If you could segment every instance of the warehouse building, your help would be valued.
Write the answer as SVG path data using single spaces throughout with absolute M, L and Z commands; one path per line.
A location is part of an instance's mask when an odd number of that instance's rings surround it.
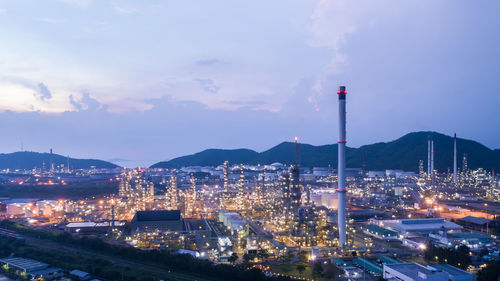
M 105 233 L 109 232 L 111 226 L 111 222 L 98 222 L 100 223 L 92 222 L 73 222 L 65 225 L 64 230 L 68 232 L 74 233 L 85 234 L 90 234 Z M 118 221 L 114 221 L 114 228 L 120 229 L 124 227 L 125 223 Z
M 440 232 L 437 234 L 429 234 L 429 239 L 438 245 L 450 248 L 457 247 L 463 244 L 473 250 L 476 249 L 480 249 L 484 247 L 489 247 L 494 245 L 494 239 L 490 236 L 486 234 L 474 232 L 452 232 L 448 233 L 444 232 Z
M 367 234 L 374 237 L 379 238 L 377 239 L 390 240 L 397 239 L 398 237 L 397 232 L 374 225 L 367 225 L 362 227 L 363 231 Z
M 159 231 L 163 232 L 170 231 L 184 231 L 184 223 L 181 214 L 180 210 L 156 210 L 154 211 L 138 211 L 134 216 L 131 222 L 131 228 L 132 232 L 138 233 L 143 232 L 152 232 Z
M 495 221 L 489 220 L 484 218 L 471 216 L 467 216 L 457 220 L 458 223 L 464 227 L 471 230 L 483 232 L 486 232 L 487 229 L 490 228 L 497 226 L 497 222 Z
M 388 220 L 384 220 L 380 226 L 384 227 L 397 232 L 400 236 L 407 237 L 426 235 L 430 233 L 437 233 L 440 231 L 444 231 L 457 230 L 462 229 L 462 226 L 449 221 L 447 221 L 442 218 L 428 218 L 424 219 L 410 219 Z
M 424 266 L 417 263 L 398 263 L 394 264 L 383 264 L 383 278 L 389 280 L 412 281 L 449 281 L 447 280 L 456 281 L 473 281 L 474 277 L 473 274 L 467 272 L 447 264 L 427 266 Z
M 64 271 L 60 268 L 52 267 L 48 264 L 34 260 L 25 258 L 13 257 L 8 258 L 0 259 L 0 263 L 4 268 L 9 269 L 13 269 L 16 273 L 18 275 L 22 277 L 27 277 L 30 279 L 40 279 L 51 280 L 60 277 L 64 276 Z

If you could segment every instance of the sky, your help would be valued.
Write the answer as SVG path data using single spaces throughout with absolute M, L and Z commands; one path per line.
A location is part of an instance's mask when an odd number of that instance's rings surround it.
M 391 0 L 293 0 L 253 1 L 93 0 L 0 0 L 0 152 L 7 153 L 22 150 L 46 152 L 52 147 L 55 153 L 81 158 L 98 158 L 129 167 L 142 166 L 211 148 L 248 148 L 261 151 L 298 136 L 301 142 L 317 145 L 335 143 L 338 138 L 338 109 L 336 91 L 339 85 L 347 86 L 347 113 L 348 145 L 355 147 L 376 142 L 393 140 L 412 131 L 436 131 L 478 141 L 491 148 L 500 148 L 500 11 L 500 1 L 475 0 L 409 1 Z

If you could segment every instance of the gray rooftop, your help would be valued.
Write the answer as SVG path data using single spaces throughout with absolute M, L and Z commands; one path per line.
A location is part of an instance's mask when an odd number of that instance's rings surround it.
M 40 270 L 48 268 L 49 266 L 48 264 L 34 260 L 25 258 L 13 257 L 12 258 L 8 258 L 0 259 L 0 262 L 23 270 L 27 272 L 37 271 Z
M 483 225 L 489 223 L 490 221 L 490 220 L 478 217 L 471 216 L 467 216 L 458 220 L 461 220 L 459 221 L 470 223 L 479 225 Z
M 84 278 L 85 277 L 90 276 L 90 274 L 86 272 L 78 270 L 75 269 L 70 272 L 70 274 L 76 276 L 80 278 Z
M 388 220 L 384 221 L 384 226 L 392 229 L 398 231 L 417 231 L 434 230 L 438 230 L 442 228 L 449 229 L 461 229 L 462 227 L 452 222 L 441 219 L 420 219 L 410 220 L 406 219 L 404 220 Z
M 48 268 L 34 271 L 30 271 L 26 273 L 37 276 L 40 276 L 51 275 L 55 273 L 59 273 L 63 271 L 61 268 L 54 267 L 50 267 Z
M 466 276 L 472 275 L 471 273 L 467 272 L 456 267 L 452 266 L 448 264 L 439 264 L 437 265 L 431 265 L 432 267 L 447 273 L 450 275 L 455 276 L 461 276 L 468 275 Z
M 133 219 L 133 220 L 138 221 L 171 221 L 182 220 L 180 210 L 156 210 L 154 211 L 137 211 Z
M 407 276 L 416 279 L 417 277 L 418 271 L 425 272 L 429 272 L 429 270 L 425 267 L 419 264 L 415 263 L 398 263 L 396 264 L 384 264 L 384 267 L 388 267 L 398 271 Z
M 430 270 L 430 268 L 424 266 L 417 263 L 397 263 L 395 264 L 383 264 L 384 268 L 386 267 L 391 268 L 410 278 L 414 280 L 421 280 L 423 279 L 419 277 L 419 272 L 423 273 L 427 275 L 435 275 L 433 274 L 442 275 L 446 273 L 439 272 L 432 270 Z

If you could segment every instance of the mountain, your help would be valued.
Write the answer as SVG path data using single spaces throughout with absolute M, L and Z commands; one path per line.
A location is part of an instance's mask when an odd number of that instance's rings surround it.
M 201 152 L 191 155 L 179 157 L 171 160 L 157 163 L 151 166 L 151 168 L 168 168 L 188 166 L 214 166 L 222 164 L 224 161 L 228 161 L 231 163 L 249 163 L 253 161 L 260 154 L 250 149 L 236 149 L 232 150 L 216 149 L 208 149 Z
M 435 160 L 435 168 L 439 171 L 446 171 L 453 168 L 453 137 L 435 132 L 413 132 L 393 141 L 376 143 L 355 148 L 347 147 L 346 155 L 347 167 L 361 167 L 365 164 L 365 169 L 371 170 L 400 169 L 411 171 L 418 171 L 419 160 L 423 160 L 426 170 L 427 160 L 427 141 L 430 136 L 434 140 Z M 293 164 L 295 157 L 295 143 L 289 142 L 284 142 L 274 147 L 261 153 L 246 149 L 225 150 L 221 149 L 209 149 L 195 154 L 172 159 L 154 164 L 151 168 L 178 168 L 184 166 L 217 166 L 227 160 L 231 163 L 256 164 L 271 164 L 277 162 L 285 164 Z M 467 155 L 468 166 L 473 169 L 481 167 L 489 170 L 494 168 L 498 171 L 500 167 L 500 149 L 493 150 L 475 141 L 457 138 L 457 149 L 458 167 L 462 167 L 463 154 Z M 299 163 L 305 167 L 325 167 L 329 165 L 336 169 L 337 165 L 337 144 L 315 146 L 307 144 L 300 144 L 300 152 Z
M 0 169 L 23 169 L 42 168 L 44 162 L 46 169 L 50 169 L 51 158 L 55 166 L 63 164 L 65 167 L 67 164 L 67 157 L 56 154 L 34 152 L 22 151 L 24 152 L 5 153 L 0 154 Z M 119 166 L 112 163 L 100 160 L 92 159 L 78 159 L 70 158 L 69 163 L 71 169 L 84 169 L 93 166 L 97 168 L 115 168 Z

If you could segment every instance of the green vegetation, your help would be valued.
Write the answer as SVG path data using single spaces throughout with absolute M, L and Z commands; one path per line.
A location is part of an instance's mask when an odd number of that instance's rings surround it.
M 258 253 L 245 253 L 243 256 L 244 267 L 248 267 L 250 262 L 255 260 L 256 258 L 262 261 L 268 258 L 269 256 L 269 254 L 267 250 L 265 249 L 260 249 L 256 252 Z M 231 256 L 229 261 L 231 262 Z
M 173 159 L 173 160 L 162 162 L 157 163 L 151 166 L 151 168 L 171 168 L 184 166 L 197 165 L 199 164 L 203 166 L 214 166 L 219 165 L 225 161 L 229 161 L 231 163 L 248 163 L 258 155 L 258 153 L 252 150 L 246 149 L 223 150 L 221 149 L 208 149 L 193 155 L 185 156 Z
M 428 243 L 424 255 L 425 259 L 432 262 L 446 263 L 466 270 L 471 263 L 471 258 L 469 254 L 469 248 L 465 246 L 460 246 L 457 250 L 434 246 L 432 243 Z
M 489 229 L 489 234 L 495 235 L 496 236 L 500 236 L 500 226 L 497 226 Z M 497 219 L 496 217 L 495 219 Z
M 288 263 L 292 261 L 295 257 L 295 254 L 293 252 L 289 251 L 285 253 L 281 258 L 281 259 L 284 263 Z
M 43 166 L 43 162 L 48 163 L 53 162 L 55 166 L 62 165 L 60 164 L 67 165 L 67 157 L 58 154 L 42 153 L 26 151 L 21 152 L 7 153 L 0 153 L 0 169 L 9 169 L 13 170 L 18 169 L 23 169 L 28 170 L 36 167 L 40 168 Z M 77 159 L 71 158 L 69 160 L 71 169 L 87 169 L 94 165 L 97 168 L 110 168 L 110 169 L 118 167 L 118 166 L 112 163 L 100 160 L 92 159 Z
M 453 150 L 453 137 L 434 132 L 414 132 L 406 135 L 396 140 L 385 143 L 377 143 L 356 148 L 347 148 L 347 167 L 360 167 L 366 163 L 366 169 L 379 170 L 396 168 L 411 171 L 418 171 L 418 161 L 427 157 L 427 139 L 430 135 L 439 149 L 436 153 L 435 158 L 443 160 L 436 164 L 436 170 L 445 171 L 448 167 L 448 163 L 452 162 L 453 155 L 447 152 Z M 191 165 L 210 166 L 216 166 L 228 159 L 230 163 L 269 164 L 276 162 L 287 164 L 293 163 L 294 159 L 295 144 L 291 142 L 284 142 L 274 147 L 261 153 L 246 149 L 229 150 L 219 149 L 210 149 L 192 155 L 180 157 L 164 162 L 159 162 L 151 167 L 158 168 L 172 168 Z M 488 170 L 494 167 L 500 169 L 500 150 L 492 150 L 477 142 L 458 138 L 457 142 L 459 156 L 466 152 L 469 158 L 468 166 L 473 169 L 480 167 Z M 306 144 L 301 144 L 301 167 L 326 166 L 336 167 L 337 144 L 330 145 L 314 146 Z
M 288 280 L 284 278 L 273 278 L 267 277 L 258 269 L 247 270 L 241 267 L 213 263 L 207 260 L 197 259 L 189 255 L 181 255 L 165 250 L 144 250 L 107 243 L 100 239 L 94 238 L 76 238 L 67 233 L 59 234 L 33 229 L 9 221 L 0 221 L 0 227 L 14 230 L 22 234 L 42 240 L 55 242 L 58 250 L 47 249 L 31 245 L 22 245 L 9 242 L 13 247 L 5 248 L 1 253 L 4 257 L 12 252 L 20 256 L 28 257 L 36 259 L 64 268 L 77 268 L 90 272 L 107 279 L 116 280 L 121 279 L 114 277 L 126 273 L 126 267 L 121 267 L 117 265 L 112 266 L 111 261 L 123 260 L 140 265 L 138 269 L 132 269 L 141 271 L 142 276 L 165 276 L 159 279 L 169 280 L 170 275 L 163 272 L 170 271 L 181 276 L 189 275 L 191 279 L 206 280 Z M 84 251 L 94 253 L 99 258 L 88 260 L 84 255 Z M 64 249 L 63 245 L 83 250 L 79 253 L 73 249 Z M 130 273 L 130 280 L 138 280 Z M 95 268 L 101 268 L 101 272 Z
M 139 280 L 148 280 L 144 278 L 153 277 L 157 279 L 171 280 L 175 280 L 163 275 L 146 271 L 139 268 L 133 268 L 115 265 L 108 261 L 97 258 L 89 259 L 78 254 L 59 251 L 32 246 L 7 238 L 0 238 L 0 257 L 5 257 L 13 253 L 17 256 L 34 259 L 48 263 L 54 266 L 70 270 L 77 269 L 91 273 L 95 276 L 110 280 L 118 280 L 122 279 L 126 281 Z M 8 268 L 2 268 L 2 271 L 11 278 L 15 277 L 13 270 Z
M 309 258 L 309 253 L 305 251 L 300 251 L 298 255 L 299 259 L 300 260 L 304 262 L 307 262 Z
M 261 260 L 265 260 L 265 259 L 269 258 L 269 254 L 267 250 L 265 249 L 259 249 L 257 253 L 257 258 Z
M 400 259 L 404 262 L 413 262 L 418 263 L 423 265 L 427 265 L 430 263 L 423 257 L 417 256 L 413 256 L 413 257 L 402 259 Z
M 310 266 L 307 264 L 302 262 L 291 264 L 271 265 L 270 271 L 274 273 L 283 275 L 287 276 L 291 276 L 301 278 L 311 279 L 323 281 L 332 280 L 337 279 L 335 278 L 344 272 L 329 262 L 325 264 L 319 261 Z
M 499 280 L 500 276 L 500 261 L 496 261 L 491 263 L 490 263 L 484 268 L 477 272 L 477 281 L 482 281 Z
M 312 273 L 313 277 L 316 278 L 320 277 L 323 273 L 323 267 L 321 263 L 322 262 L 316 262 L 313 264 Z
M 247 253 L 246 252 L 243 256 L 243 261 L 246 267 L 249 265 L 250 261 L 254 259 L 255 258 L 254 255 L 251 255 Z
M 291 264 L 271 265 L 270 268 L 270 272 L 287 276 L 299 277 L 303 278 L 312 279 L 312 269 L 305 263 L 294 263 L 296 264 Z
M 306 268 L 306 265 L 302 264 L 298 264 L 296 267 L 296 268 L 300 275 L 302 275 L 302 274 Z
M 239 257 L 236 253 L 232 253 L 228 260 L 230 262 L 234 265 L 235 263 L 239 258 Z

